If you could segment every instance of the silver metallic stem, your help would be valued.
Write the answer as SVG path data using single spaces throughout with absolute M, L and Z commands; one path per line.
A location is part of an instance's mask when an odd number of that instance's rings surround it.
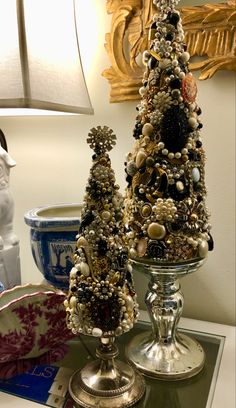
M 168 344 L 176 340 L 176 330 L 183 308 L 183 303 L 184 299 L 181 291 L 179 282 L 176 278 L 171 276 L 160 278 L 156 275 L 151 275 L 151 279 L 149 285 L 149 289 L 146 295 L 145 301 L 152 325 L 154 338 L 162 344 Z
M 152 328 L 152 332 L 144 332 L 135 337 L 130 343 L 127 348 L 127 355 L 130 361 L 140 370 L 146 375 L 162 379 L 173 380 L 188 378 L 196 374 L 203 368 L 205 357 L 204 352 L 200 344 L 193 339 L 183 334 L 178 331 L 178 324 L 182 313 L 184 300 L 180 289 L 179 278 L 185 275 L 196 271 L 202 264 L 204 260 L 195 260 L 187 262 L 174 264 L 160 264 L 152 262 L 145 262 L 134 260 L 134 268 L 139 271 L 148 275 L 150 279 L 149 286 L 145 300 L 150 317 Z
M 140 374 L 129 365 L 114 358 L 118 355 L 118 349 L 114 342 L 114 337 L 108 338 L 99 338 L 100 342 L 95 353 L 98 359 L 86 365 L 83 369 L 76 372 L 71 378 L 69 386 L 69 391 L 73 399 L 78 406 L 89 408 L 94 406 L 104 408 L 129 407 L 137 402 L 143 396 L 145 389 L 145 384 Z

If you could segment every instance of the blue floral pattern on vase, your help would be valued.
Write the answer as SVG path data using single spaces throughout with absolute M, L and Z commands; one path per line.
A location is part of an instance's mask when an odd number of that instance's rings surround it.
M 29 211 L 25 216 L 25 223 L 31 227 L 30 234 L 31 248 L 34 261 L 46 280 L 52 285 L 63 290 L 67 290 L 69 286 L 69 275 L 70 271 L 73 266 L 73 257 L 76 246 L 76 236 L 78 232 L 80 224 L 80 210 L 81 206 L 78 204 L 62 204 L 52 206 L 40 207 Z
M 62 289 L 68 289 L 68 285 L 69 273 L 73 265 L 73 255 L 75 250 L 76 236 L 79 231 L 73 231 L 43 232 L 31 229 L 31 247 L 34 260 L 37 266 L 44 275 L 45 279 L 51 284 Z

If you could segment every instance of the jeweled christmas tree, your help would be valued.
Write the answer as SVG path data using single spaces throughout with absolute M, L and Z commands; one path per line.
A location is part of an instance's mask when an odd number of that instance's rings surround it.
M 68 299 L 65 304 L 67 312 L 68 326 L 74 334 L 79 333 L 100 338 L 100 344 L 96 353 L 99 359 L 91 363 L 73 376 L 70 385 L 70 391 L 73 398 L 77 403 L 83 406 L 95 406 L 98 400 L 102 407 L 110 406 L 110 400 L 114 397 L 120 407 L 133 405 L 144 393 L 144 384 L 141 376 L 125 363 L 113 361 L 118 352 L 114 342 L 114 338 L 131 329 L 138 316 L 138 307 L 132 277 L 132 267 L 128 260 L 128 251 L 124 244 L 123 205 L 123 199 L 119 192 L 119 187 L 116 183 L 114 173 L 108 153 L 115 144 L 116 137 L 111 129 L 101 126 L 91 129 L 87 140 L 94 152 L 92 165 L 84 199 L 79 233 L 77 239 L 77 247 L 74 259 L 75 264 L 70 273 L 70 285 Z
M 180 13 L 174 8 L 179 0 L 155 0 L 158 9 L 151 26 L 149 49 L 144 52 L 143 60 L 146 66 L 142 87 L 140 88 L 141 100 L 137 108 L 138 112 L 134 132 L 136 142 L 132 152 L 127 156 L 126 169 L 128 183 L 125 202 L 125 221 L 127 229 L 127 241 L 131 257 L 135 260 L 136 268 L 151 275 L 150 291 L 146 294 L 146 303 L 150 313 L 153 326 L 153 336 L 146 342 L 145 337 L 139 338 L 140 348 L 133 342 L 130 357 L 137 366 L 149 375 L 172 379 L 182 378 L 196 374 L 203 367 L 204 353 L 200 346 L 191 342 L 187 336 L 179 338 L 176 328 L 183 306 L 183 298 L 177 278 L 198 269 L 209 250 L 213 249 L 213 241 L 210 234 L 209 213 L 206 206 L 206 192 L 204 166 L 205 162 L 205 153 L 202 145 L 201 132 L 202 124 L 200 118 L 201 110 L 196 101 L 197 91 L 196 81 L 189 69 L 190 56 L 185 45 Z
M 154 1 L 158 6 L 158 14 L 154 16 L 150 32 L 150 49 L 144 53 L 144 62 L 146 66 L 143 82 L 140 92 L 142 98 L 137 108 L 138 113 L 133 136 L 137 139 L 133 152 L 128 155 L 126 168 L 128 185 L 127 192 L 126 206 L 129 243 L 131 255 L 135 257 L 145 257 L 162 261 L 180 261 L 199 257 L 204 258 L 213 245 L 210 233 L 209 215 L 206 205 L 206 190 L 204 174 L 205 155 L 202 144 L 201 133 L 202 124 L 200 118 L 201 110 L 196 101 L 197 91 L 196 82 L 188 67 L 190 56 L 186 49 L 180 15 L 175 9 L 176 0 Z

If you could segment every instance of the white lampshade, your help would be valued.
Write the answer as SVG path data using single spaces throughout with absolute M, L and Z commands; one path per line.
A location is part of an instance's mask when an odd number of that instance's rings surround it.
M 73 113 L 92 114 L 93 112 L 83 73 L 79 51 L 77 24 L 78 7 L 75 0 L 0 0 L 0 111 L 4 108 L 25 108 L 38 109 L 46 111 L 55 111 Z

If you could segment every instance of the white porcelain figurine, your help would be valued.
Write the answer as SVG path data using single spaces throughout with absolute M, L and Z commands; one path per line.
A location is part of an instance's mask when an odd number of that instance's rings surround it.
M 16 245 L 19 241 L 13 231 L 13 224 L 14 202 L 12 196 L 9 190 L 9 180 L 10 168 L 15 166 L 17 164 L 6 151 L 0 146 L 0 250 L 9 246 Z
M 16 163 L 4 148 L 0 146 L 0 280 L 4 285 L 6 289 L 20 283 L 20 272 L 19 249 L 19 241 L 13 230 L 14 201 L 9 190 L 9 181 L 10 169 L 16 165 Z

